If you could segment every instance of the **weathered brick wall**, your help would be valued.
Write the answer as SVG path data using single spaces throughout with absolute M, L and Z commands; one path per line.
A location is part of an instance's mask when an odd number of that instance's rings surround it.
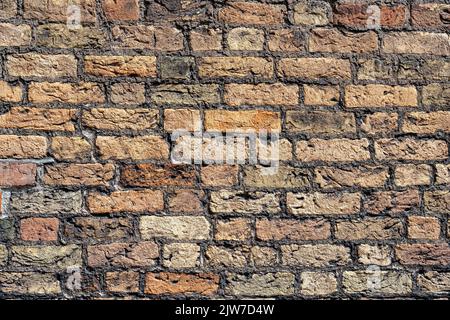
M 450 287 L 450 163 L 449 159 L 450 127 L 450 6 L 447 1 L 337 1 L 92 0 L 0 0 L 0 181 L 1 195 L 0 244 L 0 297 L 210 297 L 277 297 L 281 298 L 356 297 L 449 297 Z M 181 140 L 172 141 L 170 134 L 178 129 L 219 131 L 266 130 L 279 134 L 279 168 L 269 176 L 259 164 L 173 164 L 170 158 Z M 68 5 L 80 7 L 81 29 L 68 24 Z M 380 14 L 375 26 L 371 24 L 374 9 L 373 4 Z

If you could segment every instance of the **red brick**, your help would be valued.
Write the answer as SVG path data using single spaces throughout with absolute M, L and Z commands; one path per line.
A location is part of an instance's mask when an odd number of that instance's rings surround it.
M 353 3 L 344 1 L 336 5 L 333 15 L 335 23 L 341 25 L 352 27 L 357 27 L 366 29 L 368 27 L 368 22 L 372 21 L 369 17 L 378 13 L 380 13 L 380 21 L 373 21 L 375 23 L 380 23 L 380 26 L 393 28 L 402 27 L 406 23 L 407 13 L 407 9 L 405 5 L 397 5 L 389 6 L 383 5 L 381 6 L 375 5 L 372 11 L 368 3 Z M 369 25 L 373 28 L 372 24 Z
M 29 218 L 20 220 L 20 229 L 21 239 L 25 241 L 56 241 L 58 238 L 59 220 L 56 218 Z
M 449 30 L 450 12 L 450 4 L 440 3 L 434 3 L 430 1 L 430 3 L 420 3 L 418 2 L 413 4 L 411 12 L 412 22 L 413 27 L 430 29 L 441 28 L 448 31 Z
M 123 167 L 121 175 L 121 181 L 124 185 L 131 186 L 138 186 L 142 187 L 149 186 L 194 186 L 195 181 L 196 181 L 194 168 L 192 166 L 182 165 L 168 165 L 160 166 L 152 164 L 137 164 L 135 165 L 127 165 Z
M 0 187 L 14 187 L 31 186 L 35 184 L 36 176 L 36 164 L 26 163 L 0 163 Z
M 404 265 L 423 265 L 427 266 L 432 265 L 440 265 L 445 266 L 450 263 L 450 246 L 446 243 L 438 243 L 434 244 L 428 243 L 406 244 L 400 244 L 396 246 L 395 251 L 397 257 L 400 263 Z
M 139 4 L 138 0 L 102 0 L 102 6 L 107 19 L 110 21 L 131 21 L 139 19 Z

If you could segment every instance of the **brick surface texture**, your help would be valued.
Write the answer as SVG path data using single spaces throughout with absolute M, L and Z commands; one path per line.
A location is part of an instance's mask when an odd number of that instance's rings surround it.
M 101 299 L 255 298 L 306 299 L 450 298 L 450 3 L 443 0 L 332 0 L 79 0 L 0 0 L 0 298 Z M 206 155 L 200 162 L 180 163 L 173 159 L 187 143 L 184 137 L 172 138 L 177 131 L 221 133 L 264 130 L 278 136 L 277 172 L 267 173 L 267 164 L 250 162 L 250 153 L 239 163 L 210 163 Z M 274 145 L 257 142 L 269 161 Z M 216 142 L 206 139 L 192 149 L 208 150 Z M 79 21 L 73 21 L 73 4 L 79 9 Z M 232 148 L 237 141 L 226 141 Z

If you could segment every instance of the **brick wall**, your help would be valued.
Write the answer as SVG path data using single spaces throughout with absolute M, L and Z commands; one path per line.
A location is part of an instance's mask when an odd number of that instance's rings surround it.
M 58 297 L 75 298 L 108 297 L 276 297 L 281 298 L 448 297 L 450 290 L 450 163 L 449 159 L 450 127 L 450 5 L 444 1 L 346 1 L 92 0 L 0 0 L 0 183 L 1 199 L 0 242 L 0 297 Z M 172 133 L 182 129 L 188 131 L 236 132 L 242 130 L 265 130 L 278 135 L 279 166 L 269 175 L 262 163 L 173 163 L 172 154 L 183 141 L 170 139 Z

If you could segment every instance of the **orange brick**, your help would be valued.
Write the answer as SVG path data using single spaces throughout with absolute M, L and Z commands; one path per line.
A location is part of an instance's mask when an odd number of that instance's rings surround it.
M 161 272 L 162 273 L 147 273 L 145 280 L 145 293 L 150 294 L 189 294 L 212 295 L 216 293 L 218 289 L 219 280 L 219 276 L 215 274 L 181 274 Z

